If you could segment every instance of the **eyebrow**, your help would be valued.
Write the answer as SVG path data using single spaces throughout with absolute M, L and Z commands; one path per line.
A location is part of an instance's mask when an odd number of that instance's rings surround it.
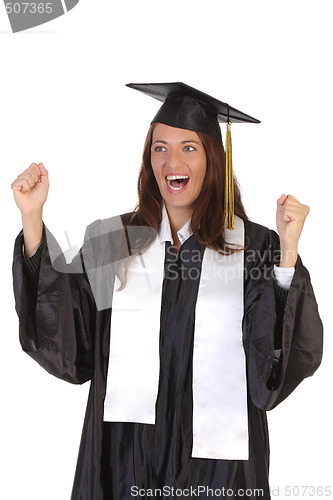
M 182 143 L 180 144 L 190 143 L 194 143 L 199 145 L 199 143 L 197 141 L 193 140 L 185 140 L 180 142 Z M 155 140 L 152 144 L 152 145 L 156 143 L 157 142 L 165 144 L 167 144 L 167 141 L 161 140 Z

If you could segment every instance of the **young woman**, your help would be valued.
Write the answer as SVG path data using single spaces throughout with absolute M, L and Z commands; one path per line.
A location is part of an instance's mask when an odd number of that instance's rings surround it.
M 297 254 L 297 245 L 309 208 L 290 195 L 281 195 L 277 203 L 277 233 L 248 220 L 237 187 L 234 183 L 234 228 L 226 228 L 226 161 L 218 121 L 224 113 L 222 103 L 188 86 L 176 84 L 170 87 L 143 86 L 145 92 L 165 101 L 152 123 L 146 139 L 138 185 L 139 203 L 134 212 L 106 220 L 96 221 L 87 228 L 84 245 L 72 265 L 66 265 L 54 240 L 42 222 L 42 209 L 48 194 L 48 172 L 42 163 L 30 165 L 12 184 L 16 202 L 22 214 L 23 228 L 15 243 L 14 266 L 14 284 L 22 348 L 52 374 L 75 384 L 92 380 L 72 496 L 72 500 L 127 500 L 132 497 L 149 498 L 227 497 L 270 498 L 268 481 L 269 445 L 265 411 L 273 408 L 288 396 L 305 377 L 312 375 L 320 364 L 322 345 L 322 327 L 308 273 Z M 241 121 L 249 117 L 228 106 L 224 121 Z

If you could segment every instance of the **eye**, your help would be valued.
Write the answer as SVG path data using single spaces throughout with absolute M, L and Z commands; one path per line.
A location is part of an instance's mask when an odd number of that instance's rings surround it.
M 187 151 L 192 152 L 190 151 L 195 151 L 195 148 L 189 145 L 187 146 L 185 146 L 184 150 Z
M 160 145 L 158 147 L 157 145 L 154 149 L 154 151 L 158 152 L 162 152 L 166 151 L 166 148 Z

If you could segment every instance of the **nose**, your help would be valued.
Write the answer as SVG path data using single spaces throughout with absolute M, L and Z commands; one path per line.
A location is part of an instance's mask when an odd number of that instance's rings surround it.
M 181 156 L 181 153 L 175 149 L 169 149 L 166 161 L 167 166 L 170 170 L 174 170 L 175 171 L 181 167 L 184 163 L 184 161 Z

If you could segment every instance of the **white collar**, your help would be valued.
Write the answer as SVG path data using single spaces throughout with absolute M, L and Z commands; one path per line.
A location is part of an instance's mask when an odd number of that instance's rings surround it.
M 170 241 L 173 245 L 174 243 L 171 230 L 170 223 L 166 208 L 164 202 L 163 204 L 162 215 L 162 219 L 159 230 L 159 239 L 160 243 L 167 241 Z M 183 244 L 193 233 L 191 226 L 191 219 L 189 219 L 182 227 L 177 233 L 180 243 Z

